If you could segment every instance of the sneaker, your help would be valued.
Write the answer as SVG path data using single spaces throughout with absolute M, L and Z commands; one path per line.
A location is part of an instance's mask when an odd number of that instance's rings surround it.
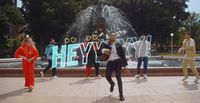
M 41 78 L 44 78 L 44 74 L 41 70 L 40 75 L 41 73 Z
M 51 77 L 54 79 L 58 79 L 60 77 L 55 76 Z
M 184 81 L 188 79 L 188 77 L 185 77 L 181 80 Z
M 144 74 L 144 78 L 147 79 L 148 78 L 147 74 Z
M 138 75 L 133 76 L 136 78 L 139 78 L 141 76 L 137 74 Z
M 194 81 L 194 82 L 198 82 L 200 79 L 200 78 L 196 78 Z
M 102 77 L 103 76 L 100 75 L 96 76 L 98 79 L 101 79 Z

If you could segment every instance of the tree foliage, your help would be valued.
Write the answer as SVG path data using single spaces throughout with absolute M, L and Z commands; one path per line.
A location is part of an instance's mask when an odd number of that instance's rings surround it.
M 170 38 L 170 33 L 176 33 L 180 26 L 182 21 L 186 20 L 189 15 L 190 14 L 184 10 L 187 8 L 186 2 L 189 0 L 109 0 L 113 2 L 116 7 L 118 7 L 127 14 L 127 16 L 131 22 L 137 33 L 138 32 L 140 34 L 142 32 L 153 35 L 153 41 L 158 43 L 162 45 L 162 44 L 166 44 L 169 42 Z M 176 34 L 175 37 L 176 39 Z
M 191 13 L 191 14 L 188 18 L 187 20 L 183 21 L 182 28 L 183 28 L 182 32 L 186 32 L 186 31 L 191 33 L 192 34 L 192 38 L 194 38 L 196 42 L 197 49 L 200 50 L 200 41 L 199 43 L 200 39 L 200 14 L 195 13 Z
M 9 32 L 10 27 L 8 27 L 12 24 L 17 25 L 22 25 L 24 21 L 23 17 L 21 13 L 17 7 L 15 7 L 12 1 L 13 0 L 0 0 L 0 57 L 6 57 L 11 54 L 10 53 L 7 43 L 8 42 L 7 39 Z
M 130 21 L 134 28 L 139 34 L 142 32 L 153 35 L 153 42 L 156 42 L 162 45 L 166 45 L 169 44 L 170 38 L 170 33 L 176 33 L 181 26 L 181 22 L 187 19 L 190 14 L 184 10 L 187 8 L 186 2 L 189 0 L 106 0 L 116 7 L 121 9 L 122 11 L 126 13 L 127 17 Z M 96 0 L 22 0 L 23 4 L 23 12 L 29 27 L 37 43 L 42 50 L 39 51 L 43 53 L 44 47 L 48 42 L 51 37 L 54 37 L 61 45 L 63 35 L 69 28 L 75 20 L 76 14 L 90 5 L 98 1 Z M 179 38 L 175 34 L 175 39 Z
M 61 40 L 63 36 L 73 22 L 75 18 L 77 13 L 84 8 L 90 4 L 90 0 L 22 0 L 23 3 L 24 13 L 26 20 L 29 25 L 29 27 L 37 43 L 38 45 L 39 43 L 39 48 L 41 48 L 40 53 L 43 53 L 45 48 L 44 45 L 46 45 L 49 41 L 50 38 L 55 38 L 58 43 L 61 44 L 63 40 Z

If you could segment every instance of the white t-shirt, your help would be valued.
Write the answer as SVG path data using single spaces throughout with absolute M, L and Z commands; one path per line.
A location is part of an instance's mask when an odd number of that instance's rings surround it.
M 194 39 L 190 38 L 190 40 L 186 41 L 188 40 L 184 39 L 183 44 L 186 44 L 186 48 L 191 47 L 195 47 L 195 44 Z
M 120 59 L 120 57 L 118 56 L 115 44 L 114 42 L 111 46 L 110 44 L 111 48 L 110 55 L 108 61 L 117 60 L 115 59 Z
M 146 40 L 144 41 L 140 40 L 134 43 L 129 43 L 129 46 L 127 46 L 135 49 L 135 53 L 136 57 L 148 57 L 150 52 L 151 47 L 151 43 Z
M 190 40 L 188 40 L 184 39 L 183 44 L 184 47 L 187 48 L 194 47 L 195 50 L 195 43 L 194 39 L 190 38 Z M 189 50 L 187 54 L 187 50 L 184 56 L 184 58 L 190 59 L 194 59 L 194 57 L 190 55 L 195 55 L 196 54 L 196 50 L 193 51 L 195 52 L 189 52 Z

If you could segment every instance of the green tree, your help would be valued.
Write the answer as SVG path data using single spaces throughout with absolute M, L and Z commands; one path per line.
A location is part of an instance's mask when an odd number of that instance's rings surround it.
M 139 34 L 142 32 L 153 35 L 153 41 L 159 44 L 163 45 L 167 45 L 170 41 L 170 33 L 176 33 L 180 26 L 182 21 L 186 20 L 190 13 L 184 11 L 187 7 L 186 2 L 189 0 L 105 0 L 112 3 L 115 7 L 119 8 L 124 11 L 130 21 L 135 29 Z M 63 35 L 69 28 L 74 21 L 78 12 L 79 12 L 98 0 L 41 0 L 22 0 L 23 4 L 23 8 L 27 23 L 40 49 L 40 53 L 43 53 L 44 47 L 48 42 L 50 37 L 55 37 L 59 44 L 61 44 Z M 175 39 L 178 39 L 177 35 L 175 35 Z
M 199 43 L 200 39 L 200 14 L 195 13 L 191 13 L 191 14 L 188 18 L 188 19 L 183 22 L 183 27 L 181 28 L 185 28 L 181 31 L 183 32 L 187 32 L 186 31 L 191 33 L 192 34 L 192 38 L 194 38 L 196 42 L 196 46 L 197 50 L 200 50 L 200 41 Z
M 0 57 L 10 57 L 10 52 L 14 52 L 15 51 L 10 51 L 10 49 L 8 47 L 7 42 L 8 42 L 7 40 L 9 32 L 10 27 L 8 26 L 12 24 L 17 25 L 22 25 L 24 20 L 22 15 L 18 8 L 13 4 L 12 0 L 1 0 L 0 3 Z
M 189 15 L 189 13 L 184 11 L 187 7 L 186 2 L 189 0 L 109 0 L 113 2 L 116 7 L 118 7 L 127 14 L 127 16 L 131 22 L 137 33 L 138 32 L 140 34 L 142 32 L 153 35 L 153 42 L 157 42 L 159 44 L 163 45 L 167 45 L 170 41 L 170 33 L 176 33 L 180 26 L 182 21 L 186 20 Z M 175 39 L 177 39 L 177 37 L 175 34 Z
M 22 0 L 23 4 L 23 8 L 25 17 L 26 17 L 26 21 L 36 41 L 40 50 L 39 50 L 42 55 L 44 52 L 45 45 L 48 43 L 50 38 L 55 38 L 58 43 L 58 44 L 62 44 L 63 40 L 63 36 L 75 19 L 77 13 L 88 5 L 91 1 L 92 0 L 41 0 Z

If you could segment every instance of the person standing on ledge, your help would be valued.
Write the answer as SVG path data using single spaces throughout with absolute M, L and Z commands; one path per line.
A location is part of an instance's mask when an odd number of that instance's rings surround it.
M 96 45 L 95 45 L 91 47 L 90 52 L 88 49 L 86 53 L 88 53 L 88 58 L 86 66 L 86 74 L 88 79 L 89 79 L 91 74 L 91 69 L 93 65 L 95 67 L 96 77 L 100 79 L 102 77 L 99 73 L 99 69 L 100 65 L 98 62 L 96 62 L 97 55 L 95 55 L 95 51 L 98 51 L 98 47 L 97 49 Z M 86 43 L 89 42 L 93 42 L 94 44 L 98 42 L 98 36 L 94 34 L 93 33 L 91 37 L 93 38 L 91 40 L 86 42 Z
M 184 52 L 183 65 L 183 70 L 184 78 L 181 80 L 184 81 L 187 79 L 188 79 L 188 70 L 187 72 L 188 68 L 187 67 L 189 63 L 191 69 L 194 74 L 195 74 L 196 78 L 194 82 L 198 82 L 199 78 L 200 80 L 199 74 L 195 66 L 195 62 L 196 50 L 195 43 L 194 39 L 191 38 L 191 34 L 188 32 L 186 32 L 184 36 L 185 38 L 183 42 L 183 47 L 182 47 Z
M 46 47 L 45 51 L 45 55 L 46 55 L 48 60 L 48 64 L 46 68 L 42 71 L 40 72 L 42 79 L 44 77 L 44 73 L 45 73 L 51 68 L 52 64 L 52 57 L 53 47 L 56 43 L 54 38 L 51 38 L 50 40 L 50 44 Z M 52 78 L 54 79 L 58 78 L 56 75 L 56 68 L 52 68 Z
M 119 95 L 121 101 L 124 101 L 125 97 L 124 99 L 123 92 L 123 88 L 122 84 L 121 75 L 122 67 L 123 67 L 127 66 L 127 62 L 124 51 L 123 50 L 122 45 L 120 45 L 120 44 L 116 42 L 116 36 L 114 32 L 111 32 L 109 36 L 109 41 L 105 41 L 102 45 L 103 45 L 100 51 L 101 51 L 101 53 L 108 55 L 108 58 L 106 66 L 106 78 L 110 85 L 110 92 L 113 92 L 115 84 L 112 79 L 111 77 L 114 70 L 116 74 L 116 77 L 118 83 Z M 125 68 L 125 72 L 128 72 L 127 68 L 126 70 Z
M 26 36 L 23 41 L 21 45 L 16 51 L 14 55 L 15 58 L 22 58 L 22 66 L 25 78 L 25 88 L 26 86 L 29 90 L 29 92 L 33 92 L 32 91 L 34 87 L 35 82 L 34 77 L 34 69 L 35 61 L 39 55 L 37 50 L 35 46 L 35 44 L 29 36 L 30 35 L 26 35 Z
M 98 37 L 100 41 L 104 41 L 108 39 L 109 38 L 108 35 L 103 32 L 101 28 L 100 29 L 99 28 L 97 32 L 98 36 Z

